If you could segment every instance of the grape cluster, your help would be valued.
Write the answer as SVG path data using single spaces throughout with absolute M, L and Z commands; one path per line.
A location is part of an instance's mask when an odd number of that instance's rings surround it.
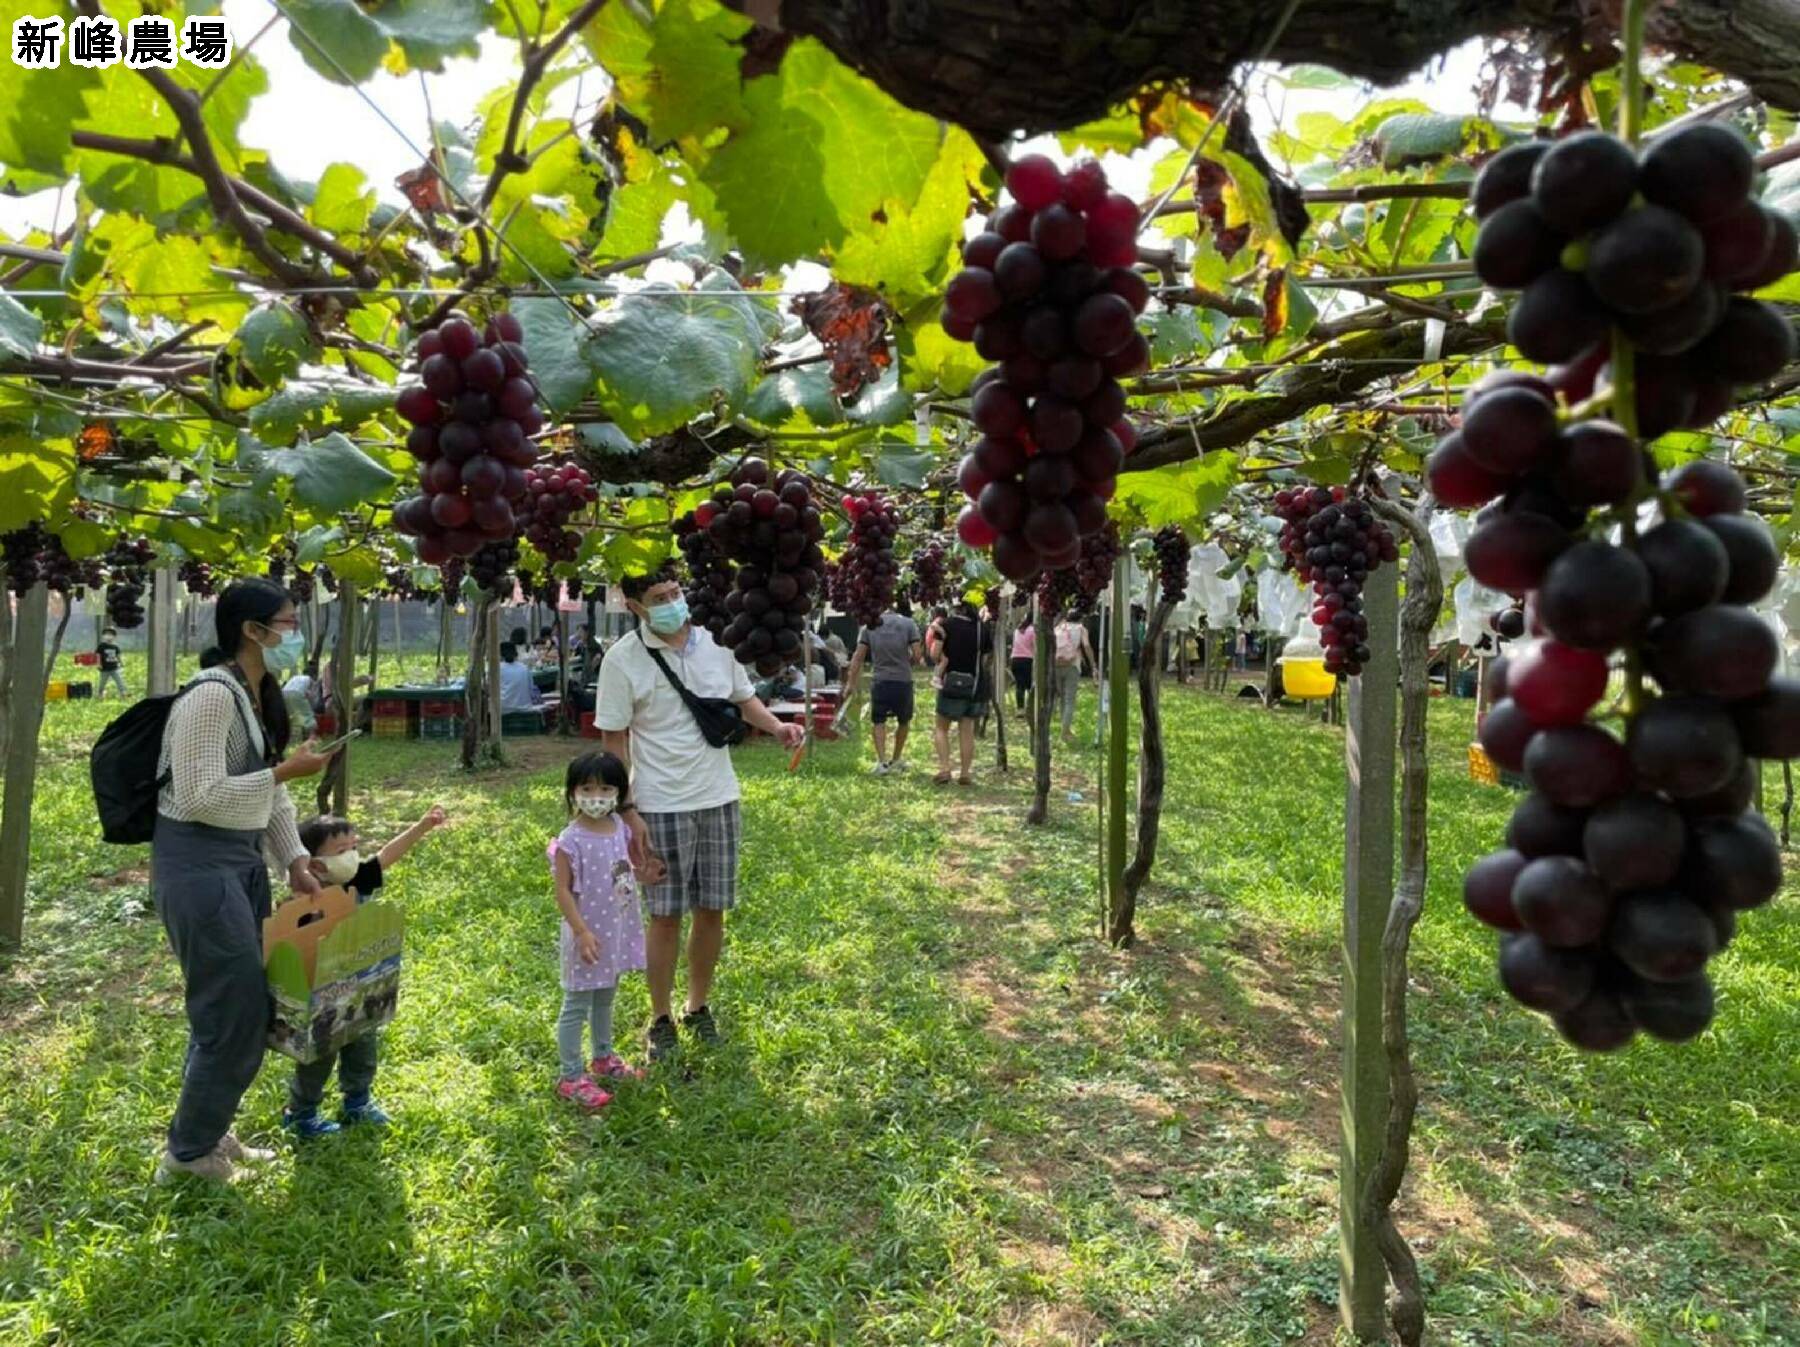
M 947 576 L 945 548 L 940 541 L 933 539 L 914 551 L 909 564 L 912 577 L 911 596 L 914 603 L 930 607 L 938 605 L 943 598 Z
M 827 597 L 831 607 L 841 612 L 847 611 L 849 603 L 849 575 L 846 567 L 837 562 L 825 562 L 823 571 Z
M 181 563 L 178 573 L 179 578 L 189 594 L 197 598 L 210 598 L 216 593 L 216 581 L 211 568 L 208 564 L 197 560 L 189 559 Z
M 429 601 L 437 597 L 435 593 L 421 588 L 416 583 L 412 569 L 406 566 L 388 567 L 384 572 L 381 593 L 385 596 L 408 602 Z
M 1081 553 L 1075 567 L 1076 580 L 1083 594 L 1091 598 L 1105 591 L 1112 583 L 1115 565 L 1121 550 L 1121 544 L 1117 525 L 1110 518 L 1103 528 L 1083 538 Z
M 957 520 L 958 537 L 974 548 L 992 548 L 995 565 L 1008 579 L 1023 583 L 1040 572 L 1075 565 L 1083 538 L 1102 528 L 1119 469 L 1137 434 L 1124 419 L 1127 399 L 1118 381 L 1147 369 L 1150 347 L 1134 322 L 1150 300 L 1147 282 L 1134 269 L 1138 212 L 1131 199 L 1110 190 L 1099 163 L 1084 160 L 1065 175 L 1046 157 L 1032 154 L 1011 164 L 1005 179 L 1014 201 L 998 210 L 963 250 L 964 268 L 947 284 L 943 320 L 946 331 L 996 363 L 971 384 L 971 415 L 982 435 L 959 467 L 958 483 L 970 501 Z
M 1171 525 L 1158 530 L 1153 537 L 1152 544 L 1158 570 L 1163 602 L 1179 603 L 1186 597 L 1191 550 L 1191 545 L 1183 529 L 1177 525 Z
M 544 426 L 536 387 L 529 375 L 521 324 L 512 314 L 499 313 L 479 332 L 467 318 L 456 316 L 420 336 L 416 349 L 420 381 L 401 390 L 395 407 L 413 427 L 406 445 L 419 464 L 422 493 L 394 506 L 394 527 L 417 538 L 417 554 L 424 563 L 441 565 L 452 556 L 471 557 L 486 543 L 513 538 L 518 524 L 514 508 L 529 492 L 525 470 L 537 461 L 532 439 Z
M 1723 464 L 1700 459 L 1670 473 L 1660 484 L 1658 521 L 1620 542 L 1566 538 L 1543 567 L 1532 564 L 1524 624 L 1538 640 L 1498 663 L 1497 700 L 1480 727 L 1481 742 L 1496 763 L 1525 774 L 1532 787 L 1508 826 L 1508 847 L 1479 861 L 1465 879 L 1465 903 L 1478 918 L 1504 932 L 1500 978 L 1516 1000 L 1551 1015 L 1569 1041 L 1594 1051 L 1620 1047 L 1639 1030 L 1676 1042 L 1697 1035 L 1712 1018 L 1712 990 L 1702 968 L 1734 933 L 1737 912 L 1767 903 L 1782 880 L 1779 848 L 1768 825 L 1750 808 L 1756 775 L 1748 759 L 1800 756 L 1800 680 L 1774 674 L 1781 654 L 1773 630 L 1747 607 L 1770 591 L 1780 562 L 1769 528 L 1746 510 L 1743 479 Z M 1607 692 L 1609 655 L 1622 649 L 1653 678 L 1661 695 L 1628 697 L 1623 740 L 1588 719 Z
M 143 595 L 148 583 L 148 569 L 154 559 L 154 549 L 146 539 L 118 539 L 105 555 L 104 562 L 110 579 L 105 591 L 105 602 L 110 623 L 118 629 L 132 629 L 142 625 L 145 617 Z
M 38 557 L 49 535 L 38 522 L 34 521 L 24 528 L 0 534 L 0 563 L 5 566 L 7 588 L 15 595 L 23 595 L 37 585 L 40 575 Z
M 899 564 L 892 547 L 899 528 L 899 511 L 876 492 L 843 496 L 841 504 L 851 519 L 850 543 L 841 560 L 847 601 L 844 610 L 866 628 L 877 627 L 894 599 L 899 575 Z
M 584 507 L 593 503 L 599 495 L 587 470 L 571 462 L 552 465 L 541 465 L 525 468 L 526 492 L 512 508 L 517 524 L 524 535 L 547 560 L 573 562 L 578 558 L 580 535 L 566 526 L 569 519 Z
M 315 572 L 308 568 L 296 566 L 291 576 L 286 582 L 286 586 L 296 605 L 303 606 L 311 602 L 315 594 L 316 582 Z
M 1040 571 L 1036 584 L 1036 597 L 1039 614 L 1054 619 L 1066 614 L 1079 616 L 1086 611 L 1087 604 L 1073 567 Z
M 438 567 L 441 578 L 441 587 L 438 596 L 444 601 L 454 604 L 460 595 L 468 567 L 467 560 L 461 557 L 453 556 Z
M 737 466 L 729 484 L 719 484 L 712 497 L 675 521 L 674 531 L 694 573 L 695 537 L 704 535 L 718 555 L 703 559 L 709 600 L 715 598 L 714 577 L 736 562 L 735 583 L 719 600 L 727 617 L 718 639 L 741 662 L 766 675 L 774 674 L 798 651 L 824 567 L 823 523 L 806 477 L 788 468 L 773 474 L 765 461 L 748 457 Z M 709 602 L 708 619 L 717 618 Z
M 1476 274 L 1494 288 L 1523 290 L 1508 319 L 1508 338 L 1527 358 L 1549 362 L 1574 361 L 1606 342 L 1615 325 L 1639 351 L 1636 382 L 1639 431 L 1652 436 L 1680 426 L 1705 427 L 1731 405 L 1733 386 L 1767 380 L 1794 358 L 1795 338 L 1791 323 L 1772 305 L 1732 293 L 1763 288 L 1794 269 L 1800 238 L 1790 220 L 1749 196 L 1756 167 L 1745 139 L 1719 122 L 1702 122 L 1654 139 L 1639 157 L 1623 140 L 1594 130 L 1556 142 L 1533 141 L 1504 150 L 1487 164 L 1473 187 L 1473 205 L 1481 224 L 1474 252 Z
M 1367 502 L 1349 495 L 1343 486 L 1282 489 L 1274 498 L 1275 512 L 1284 522 L 1279 541 L 1288 567 L 1312 585 L 1315 601 L 1311 616 L 1320 633 L 1326 670 L 1352 677 L 1359 675 L 1373 654 L 1367 644 L 1368 627 L 1361 595 L 1367 576 L 1383 563 L 1397 560 L 1397 544 L 1388 529 L 1377 520 Z
M 468 574 L 479 588 L 491 596 L 501 596 L 510 592 L 513 571 L 519 561 L 520 549 L 516 538 L 503 538 L 482 544 L 467 560 Z
M 97 589 L 104 585 L 106 580 L 104 568 L 98 559 L 74 560 L 66 551 L 59 536 L 46 533 L 44 545 L 37 554 L 37 563 L 43 581 L 50 590 L 65 596 L 73 592 Z
M 709 631 L 716 640 L 720 640 L 731 617 L 725 605 L 735 583 L 735 572 L 707 527 L 687 527 L 678 522 L 676 528 L 678 543 L 688 570 L 688 582 L 685 588 L 691 622 Z

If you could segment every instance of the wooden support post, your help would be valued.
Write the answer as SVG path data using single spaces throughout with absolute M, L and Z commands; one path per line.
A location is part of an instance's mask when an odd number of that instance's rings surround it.
M 497 599 L 485 608 L 486 699 L 488 723 L 491 728 L 492 742 L 497 750 L 503 738 L 503 727 L 500 679 L 501 603 Z
M 1383 566 L 1370 575 L 1363 594 L 1373 656 L 1360 677 L 1349 681 L 1346 742 L 1347 782 L 1343 937 L 1340 1207 L 1340 1309 L 1344 1325 L 1359 1341 L 1383 1341 L 1386 1272 L 1373 1225 L 1364 1218 L 1362 1195 L 1382 1145 L 1387 1116 L 1388 1072 L 1382 1029 L 1382 940 L 1393 895 L 1397 676 L 1397 566 Z
M 38 744 L 45 699 L 45 643 L 47 631 L 48 588 L 40 582 L 20 598 L 12 633 L 10 723 L 4 762 L 5 798 L 0 820 L 0 950 L 16 950 L 21 946 L 25 894 L 29 872 L 31 815 L 38 761 Z M 0 603 L 11 603 L 11 596 L 0 592 Z
M 342 580 L 336 599 L 340 609 L 337 634 L 330 661 L 332 693 L 330 705 L 337 727 L 334 738 L 346 733 L 352 725 L 355 696 L 354 685 L 356 674 L 356 635 L 358 603 L 355 583 Z M 333 756 L 316 789 L 315 802 L 318 811 L 343 817 L 348 815 L 348 748 Z
M 152 571 L 148 617 L 149 627 L 149 666 L 147 694 L 153 696 L 171 693 L 175 690 L 175 666 L 176 572 L 172 566 L 159 566 Z
M 1128 554 L 1122 549 L 1116 557 L 1111 597 L 1108 648 L 1109 713 L 1107 775 L 1106 893 L 1106 918 L 1103 924 L 1103 937 L 1110 931 L 1113 915 L 1124 911 L 1128 800 L 1129 732 L 1129 690 L 1128 625 L 1131 599 L 1127 588 Z
M 1046 822 L 1051 778 L 1052 663 L 1055 646 L 1054 619 L 1034 596 L 1032 603 L 1034 638 L 1032 713 L 1032 751 L 1034 762 L 1033 802 L 1027 816 L 1027 823 L 1040 824 Z
M 1010 586 L 1003 586 L 991 592 L 994 613 L 991 628 L 991 712 L 996 727 L 995 750 L 995 764 L 997 771 L 1004 774 L 1009 770 L 1006 736 L 1006 709 L 1008 704 L 1011 600 Z

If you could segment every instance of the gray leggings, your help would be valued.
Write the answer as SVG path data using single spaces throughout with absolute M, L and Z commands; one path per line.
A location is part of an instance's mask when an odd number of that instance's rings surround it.
M 612 1029 L 613 1007 L 617 985 L 589 990 L 565 989 L 556 1028 L 561 1078 L 573 1079 L 585 1073 L 586 1068 L 582 1055 L 582 1030 L 585 1022 L 590 1029 L 593 1059 L 609 1056 L 613 1052 Z
M 1061 728 L 1065 735 L 1071 733 L 1076 712 L 1078 694 L 1081 684 L 1081 666 L 1079 660 L 1068 664 L 1059 664 L 1054 667 L 1054 693 L 1060 705 Z

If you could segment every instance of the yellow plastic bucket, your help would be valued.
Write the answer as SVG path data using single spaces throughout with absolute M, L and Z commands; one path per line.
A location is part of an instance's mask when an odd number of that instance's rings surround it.
M 1327 698 L 1335 691 L 1337 682 L 1336 675 L 1326 670 L 1322 658 L 1304 658 L 1282 657 L 1279 662 L 1282 672 L 1285 695 L 1298 699 L 1307 700 Z
M 67 681 L 61 680 L 48 682 L 46 689 L 46 701 L 64 701 L 68 699 L 69 693 L 69 685 Z

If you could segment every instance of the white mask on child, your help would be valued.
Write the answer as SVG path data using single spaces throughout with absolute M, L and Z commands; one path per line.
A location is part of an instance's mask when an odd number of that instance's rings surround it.
M 326 879 L 333 884 L 341 886 L 348 883 L 352 880 L 361 864 L 360 856 L 353 849 L 331 855 L 317 858 Z
M 617 792 L 601 792 L 576 795 L 575 802 L 577 809 L 589 818 L 598 819 L 608 816 L 614 811 L 617 801 Z

